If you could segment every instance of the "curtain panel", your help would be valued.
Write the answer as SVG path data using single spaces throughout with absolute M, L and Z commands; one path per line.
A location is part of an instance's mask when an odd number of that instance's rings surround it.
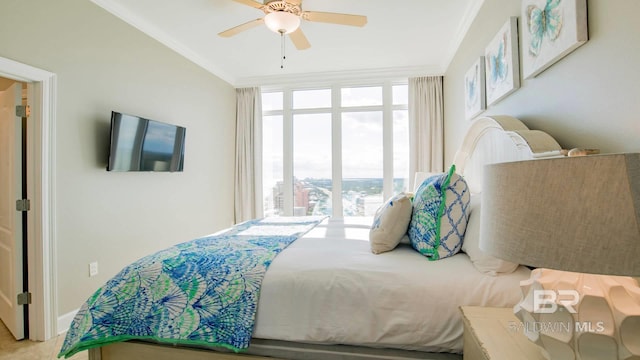
M 444 166 L 443 95 L 443 76 L 409 78 L 409 121 L 410 143 L 410 181 L 413 181 L 416 172 L 444 172 Z M 410 189 L 414 188 L 416 184 L 410 183 Z
M 259 120 L 262 116 L 261 103 L 261 95 L 259 87 L 236 89 L 237 110 L 236 115 L 236 124 L 235 187 L 234 216 L 237 223 L 258 217 L 257 210 L 257 201 L 260 197 L 257 184 L 261 175 L 259 169 L 260 159 L 259 155 L 260 141 Z

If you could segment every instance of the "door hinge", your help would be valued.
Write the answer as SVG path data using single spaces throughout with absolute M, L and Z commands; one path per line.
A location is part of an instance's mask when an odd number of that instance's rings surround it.
M 28 199 L 18 199 L 20 200 L 16 200 L 16 210 L 19 211 L 29 211 L 30 209 L 30 200 Z
M 28 105 L 17 105 L 16 108 L 16 116 L 19 117 L 24 118 L 28 118 L 30 115 L 30 106 Z
M 17 297 L 17 301 L 18 305 L 22 305 L 31 304 L 31 293 L 29 292 L 23 292 L 25 293 L 18 294 Z

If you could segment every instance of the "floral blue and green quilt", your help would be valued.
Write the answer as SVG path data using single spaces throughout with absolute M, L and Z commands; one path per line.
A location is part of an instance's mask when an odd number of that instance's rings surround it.
M 74 318 L 58 356 L 70 357 L 77 352 L 115 342 L 137 339 L 147 339 L 162 343 L 203 345 L 223 347 L 235 351 L 241 351 L 249 346 L 254 324 L 261 284 L 266 270 L 278 253 L 322 221 L 323 217 L 282 217 L 253 220 L 239 224 L 224 232 L 183 243 L 145 257 L 126 267 L 91 296 L 82 306 Z

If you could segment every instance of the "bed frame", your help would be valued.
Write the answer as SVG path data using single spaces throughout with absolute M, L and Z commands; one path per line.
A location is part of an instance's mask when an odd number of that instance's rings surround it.
M 462 360 L 462 356 L 458 354 L 444 353 L 428 353 L 424 352 L 394 349 L 382 349 L 355 346 L 339 345 L 324 345 L 304 344 L 281 341 L 254 339 L 247 351 L 241 354 L 230 353 L 216 349 L 197 348 L 145 342 L 136 340 L 113 344 L 89 350 L 89 360 L 131 359 L 142 360 L 270 360 L 278 359 L 329 360 L 362 360 L 366 359 L 389 360 L 415 360 L 419 359 L 436 360 Z
M 130 341 L 112 344 L 89 350 L 89 360 L 123 360 L 128 359 L 171 360 L 175 359 L 188 360 L 249 360 L 272 359 L 332 360 L 391 359 L 398 360 L 421 359 L 446 360 L 463 359 L 459 354 L 439 353 L 429 353 L 416 351 L 389 349 L 381 349 L 341 345 L 315 345 L 258 339 L 254 339 L 246 353 L 238 354 L 210 349 L 176 346 L 139 341 Z M 454 160 L 458 172 L 464 176 L 472 192 L 479 192 L 482 187 L 482 174 L 484 165 L 493 163 L 534 159 L 538 158 L 562 156 L 564 152 L 558 143 L 549 135 L 541 131 L 528 129 L 520 120 L 509 116 L 480 117 L 472 123 Z

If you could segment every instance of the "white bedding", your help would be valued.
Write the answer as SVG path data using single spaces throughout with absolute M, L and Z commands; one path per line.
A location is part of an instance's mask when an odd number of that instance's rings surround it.
M 253 338 L 272 339 L 312 343 L 357 345 L 440 352 L 461 352 L 463 328 L 458 308 L 462 305 L 475 305 L 505 307 L 515 305 L 520 299 L 519 281 L 529 278 L 529 269 L 520 266 L 514 273 L 495 277 L 482 274 L 475 269 L 466 254 L 461 253 L 443 260 L 429 261 L 404 243 L 393 251 L 378 255 L 371 253 L 368 241 L 369 222 L 356 225 L 333 220 L 326 221 L 292 244 L 273 261 L 263 280 Z

